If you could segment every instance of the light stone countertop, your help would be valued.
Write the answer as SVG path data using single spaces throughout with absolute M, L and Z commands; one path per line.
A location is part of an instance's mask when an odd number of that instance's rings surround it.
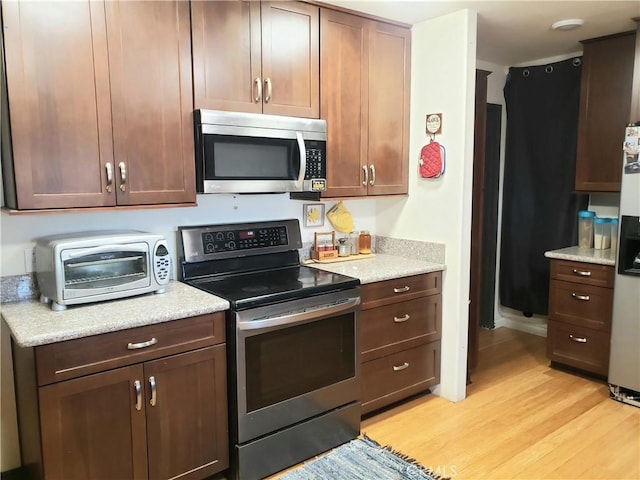
M 545 257 L 555 259 L 559 259 L 573 261 L 596 264 L 611 266 L 615 266 L 616 256 L 616 250 L 606 249 L 602 250 L 590 248 L 586 249 L 575 246 L 558 249 L 545 252 Z
M 65 311 L 53 312 L 48 305 L 43 304 L 36 300 L 7 303 L 0 305 L 0 312 L 9 327 L 16 342 L 22 347 L 30 347 L 163 322 L 221 311 L 229 308 L 228 301 L 177 281 L 173 281 L 168 284 L 165 294 L 148 294 L 109 301 L 68 307 Z
M 333 263 L 304 263 L 307 265 L 322 270 L 342 274 L 360 279 L 362 284 L 370 283 L 408 276 L 445 270 L 446 268 L 444 264 L 430 262 L 385 254 L 377 253 L 370 258 L 361 258 Z

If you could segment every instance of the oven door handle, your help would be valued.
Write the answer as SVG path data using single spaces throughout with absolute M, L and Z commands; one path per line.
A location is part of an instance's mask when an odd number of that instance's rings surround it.
M 80 250 L 68 252 L 66 259 L 72 259 L 92 255 L 104 253 L 125 252 L 134 252 L 143 253 L 146 251 L 144 247 L 137 246 L 133 244 L 110 244 L 101 246 L 84 248 Z
M 329 306 L 325 305 L 310 308 L 300 312 L 287 313 L 283 315 L 260 319 L 241 321 L 237 323 L 238 329 L 242 331 L 264 329 L 274 327 L 308 322 L 315 319 L 334 315 L 349 311 L 360 304 L 360 297 L 352 297 L 343 302 Z

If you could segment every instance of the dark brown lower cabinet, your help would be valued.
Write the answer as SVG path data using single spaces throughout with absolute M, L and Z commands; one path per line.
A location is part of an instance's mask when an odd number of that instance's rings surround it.
M 441 271 L 363 285 L 361 290 L 362 306 L 360 329 L 361 373 L 361 391 L 362 413 L 365 414 L 428 389 L 440 382 L 440 345 L 442 316 Z
M 572 367 L 597 376 L 606 377 L 608 372 L 613 293 L 614 266 L 609 266 L 564 260 L 552 259 L 551 264 L 547 342 L 547 356 L 554 364 Z
M 86 356 L 94 357 L 101 346 L 118 344 L 117 340 L 130 340 L 122 343 L 122 351 L 112 348 L 105 349 L 98 363 L 126 363 L 121 354 L 127 351 L 127 345 L 138 345 L 140 339 L 155 338 L 157 342 L 148 350 L 135 350 L 129 354 L 132 364 L 36 387 L 34 372 L 28 372 L 17 385 L 23 461 L 34 478 L 61 480 L 168 479 L 204 479 L 229 467 L 226 371 L 226 346 L 224 342 L 224 315 L 215 314 L 169 322 L 165 325 L 170 332 L 182 331 L 184 335 L 179 339 L 171 335 L 157 335 L 160 324 L 71 341 L 76 344 L 58 346 L 56 351 L 77 356 L 77 370 L 86 369 L 88 365 L 73 345 L 89 346 Z M 16 372 L 24 372 L 30 360 L 51 357 L 31 349 L 15 349 Z M 35 349 L 54 349 L 55 345 L 46 345 Z M 88 338 L 95 343 L 94 348 L 87 344 Z M 28 438 L 31 445 L 24 445 Z M 35 444 L 41 445 L 41 453 Z

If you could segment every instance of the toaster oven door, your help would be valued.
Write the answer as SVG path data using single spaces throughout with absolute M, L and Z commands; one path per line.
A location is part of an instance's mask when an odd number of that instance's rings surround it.
M 61 252 L 62 267 L 59 272 L 62 277 L 60 281 L 63 286 L 63 299 L 67 300 L 96 295 L 107 295 L 113 293 L 115 298 L 117 292 L 149 287 L 151 282 L 151 265 L 149 248 L 146 242 L 125 244 L 107 245 L 95 247 L 75 249 L 66 249 Z

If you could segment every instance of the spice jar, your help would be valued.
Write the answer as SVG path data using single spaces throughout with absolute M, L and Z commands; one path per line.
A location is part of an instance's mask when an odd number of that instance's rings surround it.
M 594 231 L 594 224 L 595 212 L 591 211 L 578 211 L 578 248 L 593 248 Z
M 338 256 L 341 257 L 349 256 L 351 253 L 351 246 L 348 242 L 348 239 L 345 237 L 338 239 Z
M 368 231 L 361 231 L 358 238 L 359 252 L 361 254 L 368 254 L 372 253 L 371 250 L 371 236 Z

